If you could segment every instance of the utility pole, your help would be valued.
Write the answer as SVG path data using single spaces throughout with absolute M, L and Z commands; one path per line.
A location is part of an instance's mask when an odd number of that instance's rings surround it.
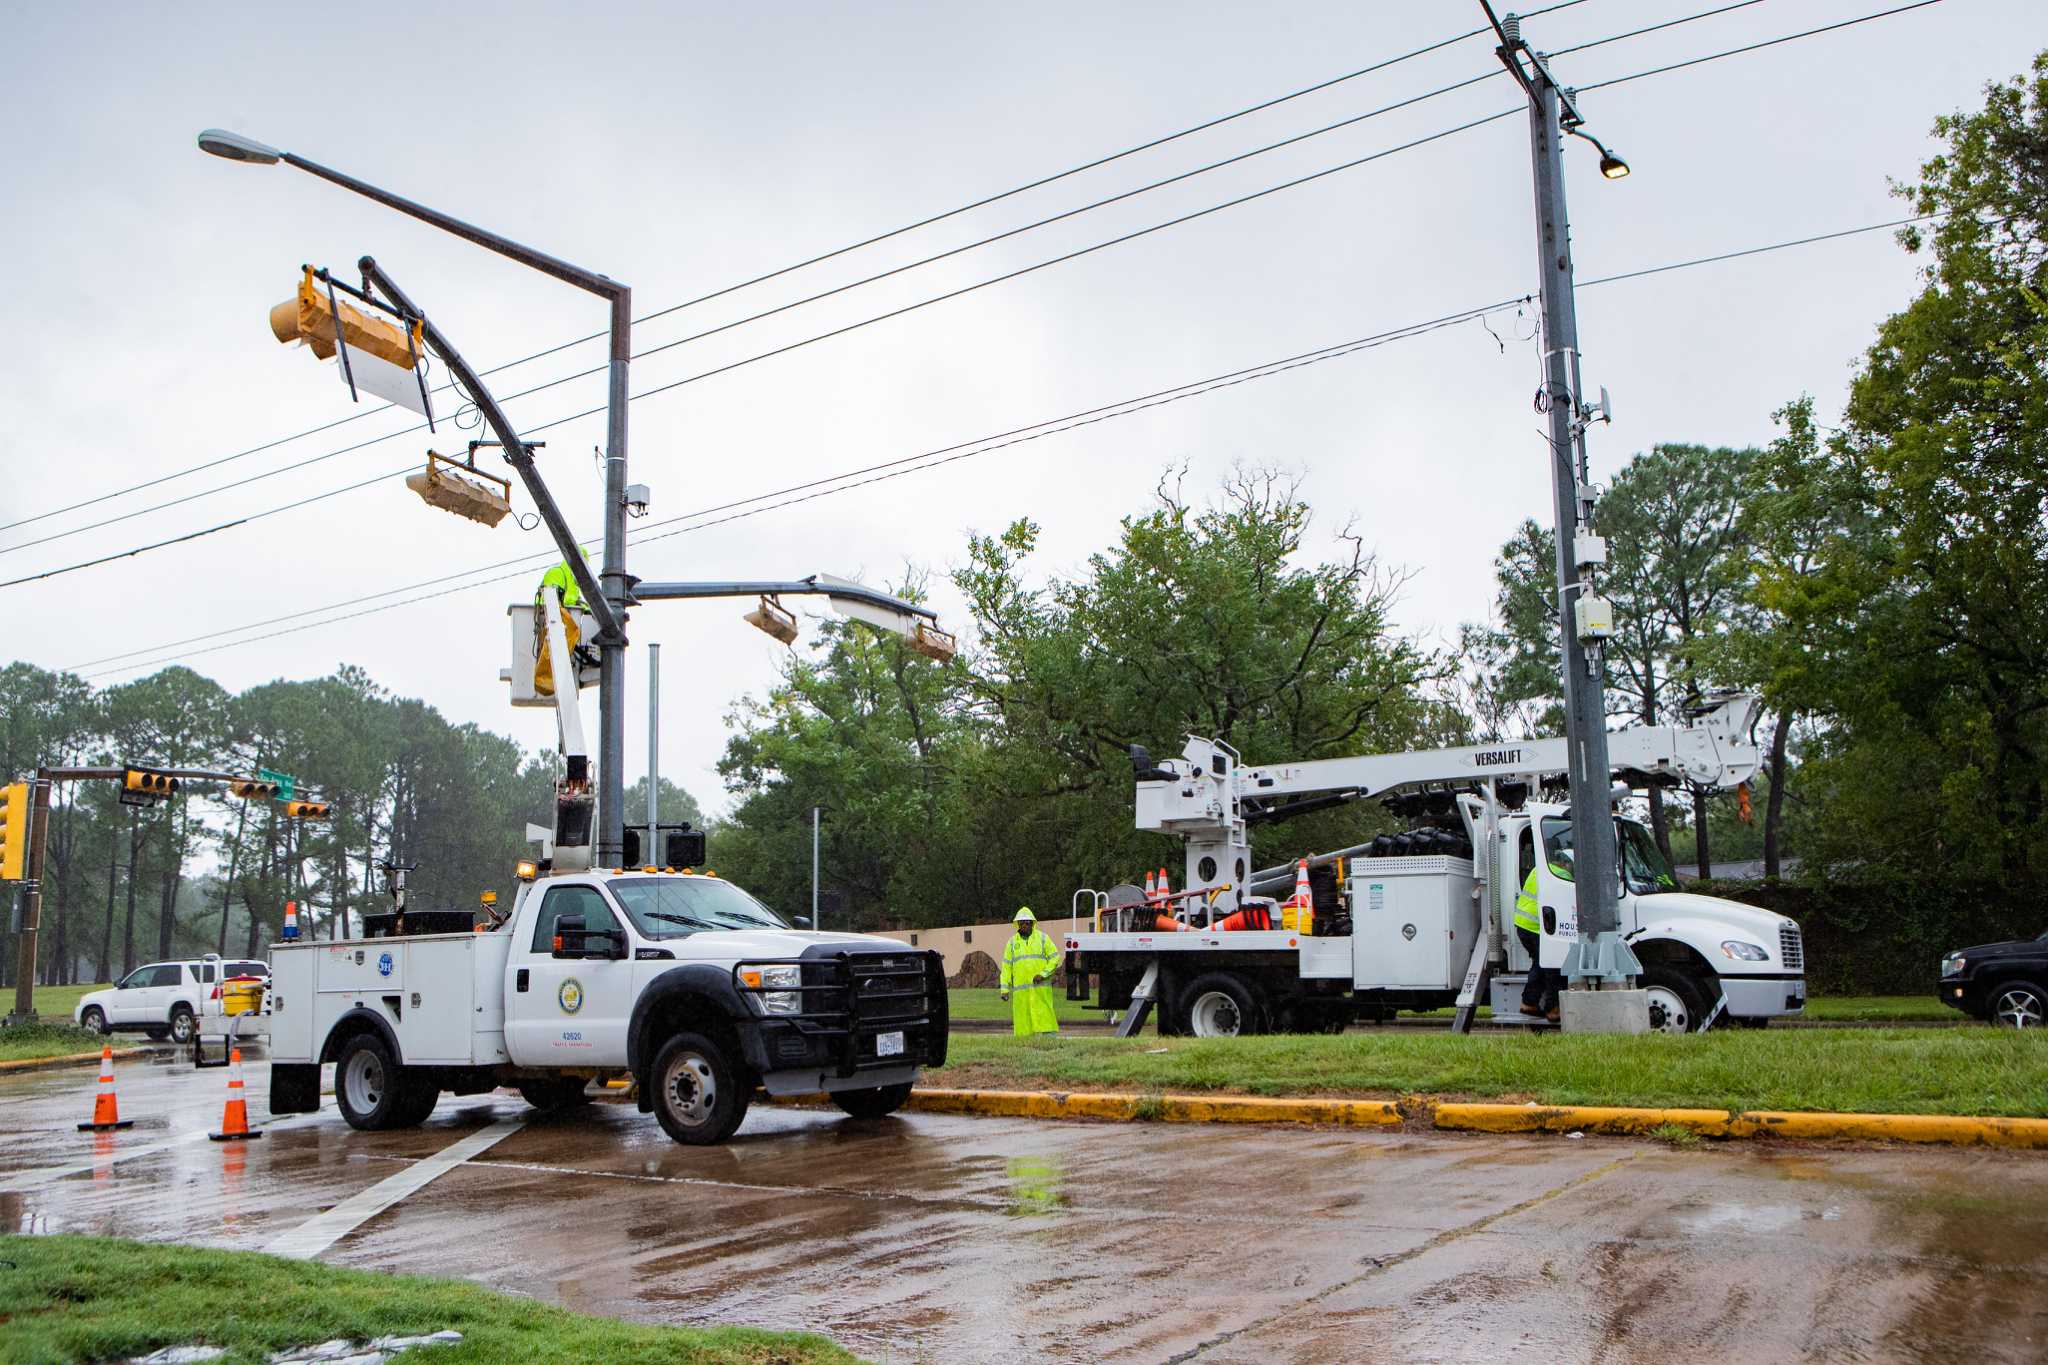
M 658 828 L 659 651 L 659 643 L 650 643 L 648 647 L 648 674 L 649 678 L 647 791 L 646 798 L 647 849 L 649 860 L 656 860 Z
M 820 823 L 821 807 L 814 805 L 812 813 L 812 864 L 811 927 L 814 932 L 823 928 L 819 922 L 820 904 L 819 882 L 820 878 Z
M 1528 96 L 1542 315 L 1543 381 L 1538 404 L 1547 415 L 1554 512 L 1563 695 L 1566 712 L 1577 936 L 1562 967 L 1570 989 L 1563 993 L 1560 1010 L 1566 1031 L 1641 1032 L 1647 1029 L 1647 996 L 1635 987 L 1640 965 L 1619 935 L 1617 847 L 1610 796 L 1610 773 L 1603 690 L 1603 641 L 1611 631 L 1611 610 L 1597 592 L 1597 568 L 1605 562 L 1605 543 L 1593 532 L 1593 498 L 1585 445 L 1586 426 L 1606 416 L 1604 395 L 1598 412 L 1582 401 L 1570 237 L 1563 179 L 1562 138 L 1567 133 L 1592 141 L 1602 151 L 1601 172 L 1610 180 L 1627 176 L 1628 166 L 1580 128 L 1581 118 L 1571 92 L 1557 85 L 1542 57 L 1523 40 L 1517 15 L 1500 19 L 1481 1 L 1501 41 L 1496 52 Z

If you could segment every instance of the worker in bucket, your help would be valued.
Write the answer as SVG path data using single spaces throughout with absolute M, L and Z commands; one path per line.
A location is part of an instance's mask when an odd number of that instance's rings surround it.
M 1027 906 L 1019 909 L 1014 918 L 1016 933 L 1006 942 L 1000 974 L 1002 998 L 1012 1003 L 1014 1035 L 1021 1036 L 1059 1032 L 1051 995 L 1051 978 L 1059 959 L 1052 939 L 1037 927 L 1034 912 Z
M 542 613 L 559 610 L 563 622 L 566 642 L 573 660 L 579 668 L 591 663 L 588 647 L 580 644 L 581 632 L 577 615 L 584 608 L 584 597 L 568 562 L 565 558 L 547 571 L 535 591 L 535 692 L 543 696 L 553 696 L 553 665 L 546 646 L 546 620 Z M 581 551 L 587 563 L 588 551 Z
M 1522 1015 L 1547 1019 L 1552 1024 L 1560 1021 L 1559 994 L 1561 972 L 1540 965 L 1541 943 L 1541 920 L 1538 899 L 1538 869 L 1532 868 L 1515 903 L 1514 926 L 1518 940 L 1530 960 L 1519 1009 Z M 1553 839 L 1547 851 L 1553 874 L 1566 880 L 1571 880 L 1572 848 Z

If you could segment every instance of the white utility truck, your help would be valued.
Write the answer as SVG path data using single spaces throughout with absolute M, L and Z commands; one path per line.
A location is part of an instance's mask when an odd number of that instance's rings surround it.
M 1360 1015 L 1457 1005 L 1456 1027 L 1468 1028 L 1477 1003 L 1491 1003 L 1494 1023 L 1528 1023 L 1515 1006 L 1530 963 L 1512 930 L 1515 900 L 1532 869 L 1537 872 L 1542 966 L 1561 967 L 1579 929 L 1568 855 L 1572 835 L 1568 805 L 1529 799 L 1568 767 L 1564 739 L 1520 741 L 1243 768 L 1228 744 L 1191 737 L 1180 759 L 1159 764 L 1133 746 L 1137 828 L 1176 834 L 1185 841 L 1185 891 L 1164 902 L 1132 887 L 1077 892 L 1066 941 L 1069 997 L 1086 1000 L 1093 977 L 1096 1008 L 1125 1012 L 1119 1031 L 1134 1034 L 1156 1004 L 1162 1032 L 1203 1035 L 1340 1029 Z M 1652 1029 L 1688 1033 L 1727 1019 L 1751 1026 L 1802 1013 L 1806 996 L 1802 937 L 1796 921 L 1755 907 L 1683 891 L 1646 827 L 1617 815 L 1620 932 L 1642 965 Z M 1626 729 L 1609 735 L 1617 804 L 1638 788 L 1687 781 L 1722 789 L 1744 783 L 1756 769 L 1753 695 L 1715 695 L 1683 724 Z M 1311 859 L 1314 915 L 1306 930 L 1262 891 L 1286 892 L 1297 876 L 1292 865 L 1252 872 L 1248 826 L 1403 787 L 1416 789 L 1386 801 L 1397 814 L 1456 818 L 1457 828 L 1427 828 Z
M 949 1012 L 941 957 L 884 938 L 798 931 L 738 886 L 708 873 L 653 868 L 553 873 L 526 863 L 511 914 L 475 931 L 274 944 L 270 1000 L 271 1110 L 278 1114 L 316 1109 L 323 1063 L 335 1064 L 335 1094 L 346 1121 L 358 1129 L 398 1128 L 421 1123 L 442 1093 L 473 1094 L 511 1085 L 533 1105 L 551 1110 L 581 1104 L 591 1081 L 630 1077 L 642 1112 L 652 1109 L 671 1138 L 690 1145 L 722 1142 L 738 1127 L 758 1089 L 773 1095 L 825 1092 L 851 1116 L 879 1118 L 904 1104 L 922 1067 L 944 1064 Z

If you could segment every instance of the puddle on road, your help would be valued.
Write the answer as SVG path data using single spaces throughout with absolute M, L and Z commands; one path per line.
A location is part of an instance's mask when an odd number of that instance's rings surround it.
M 1818 1209 L 1785 1204 L 1718 1203 L 1699 1208 L 1690 1208 L 1676 1213 L 1672 1221 L 1679 1231 L 1698 1236 L 1723 1236 L 1733 1233 L 1775 1232 L 1807 1222 L 1839 1220 L 1842 1216 L 1841 1206 L 1831 1204 Z

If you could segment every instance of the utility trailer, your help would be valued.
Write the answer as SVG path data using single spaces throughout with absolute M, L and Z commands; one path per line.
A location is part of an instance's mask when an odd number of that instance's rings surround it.
M 1077 891 L 1065 939 L 1069 997 L 1121 1014 L 1120 1032 L 1135 1033 L 1156 1007 L 1161 1033 L 1204 1036 L 1283 1031 L 1337 1031 L 1357 1018 L 1456 1005 L 1461 1031 L 1479 1004 L 1491 1004 L 1495 1023 L 1529 1023 L 1515 1006 L 1531 962 L 1512 931 L 1515 901 L 1532 869 L 1538 877 L 1540 965 L 1561 968 L 1579 933 L 1572 882 L 1555 869 L 1572 840 L 1569 807 L 1530 797 L 1567 766 L 1564 740 L 1510 742 L 1245 768 L 1228 744 L 1190 736 L 1181 758 L 1156 765 L 1142 748 L 1133 748 L 1136 825 L 1182 838 L 1186 887 L 1172 909 L 1134 887 Z M 1725 1019 L 1751 1026 L 1803 1012 L 1806 995 L 1802 937 L 1795 921 L 1754 907 L 1682 891 L 1646 827 L 1617 814 L 1621 934 L 1642 965 L 1653 1030 L 1690 1033 Z M 1411 787 L 1387 804 L 1410 814 L 1456 820 L 1456 827 L 1390 837 L 1311 859 L 1314 918 L 1308 930 L 1224 928 L 1225 921 L 1247 907 L 1269 910 L 1296 873 L 1290 865 L 1253 872 L 1247 830 L 1257 822 Z M 1720 788 L 1745 783 L 1757 767 L 1754 696 L 1731 692 L 1714 697 L 1682 725 L 1632 728 L 1609 735 L 1618 802 L 1639 788 L 1685 780 Z

